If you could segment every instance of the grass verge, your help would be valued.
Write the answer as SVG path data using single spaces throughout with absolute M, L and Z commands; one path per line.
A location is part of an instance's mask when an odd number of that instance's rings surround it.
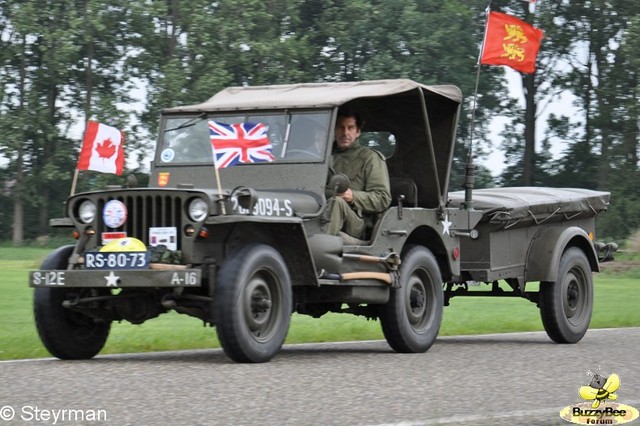
M 50 250 L 36 247 L 0 247 L 0 268 L 3 272 L 2 284 L 3 296 L 0 301 L 0 359 L 15 359 L 45 357 L 49 356 L 38 338 L 33 319 L 32 306 L 32 290 L 27 285 L 27 271 L 36 269 Z M 517 298 L 498 298 L 484 297 L 478 298 L 458 297 L 452 299 L 450 306 L 445 307 L 443 324 L 439 335 L 478 334 L 543 330 L 538 310 L 533 303 Z M 214 328 L 204 326 L 200 320 L 172 312 L 137 326 L 126 322 L 113 324 L 111 334 L 101 354 L 219 347 Z M 640 268 L 621 269 L 595 275 L 595 301 L 591 328 L 602 328 L 640 326 L 640 312 L 637 308 L 640 301 L 636 288 L 640 279 Z M 328 314 L 319 319 L 295 314 L 293 318 L 286 343 L 383 339 L 379 322 L 342 314 Z

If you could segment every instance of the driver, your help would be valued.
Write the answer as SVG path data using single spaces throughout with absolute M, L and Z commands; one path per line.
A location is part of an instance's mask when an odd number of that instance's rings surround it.
M 326 192 L 332 196 L 328 205 L 329 221 L 327 232 L 332 235 L 338 235 L 341 231 L 355 238 L 364 239 L 367 225 L 373 222 L 373 215 L 383 211 L 390 205 L 391 197 L 389 179 L 384 157 L 381 153 L 370 148 L 362 146 L 357 142 L 364 124 L 359 114 L 346 107 L 342 107 L 338 112 L 335 131 L 335 140 L 332 153 L 332 160 L 334 173 L 342 173 L 350 179 L 350 187 L 341 193 L 333 194 L 334 188 L 327 188 Z

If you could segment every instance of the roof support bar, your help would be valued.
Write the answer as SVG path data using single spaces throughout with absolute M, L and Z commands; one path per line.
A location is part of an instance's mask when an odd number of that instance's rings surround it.
M 435 188 L 437 192 L 437 199 L 440 200 L 440 207 L 442 207 L 442 195 L 441 186 L 439 180 L 438 171 L 432 137 L 429 119 L 426 107 L 426 101 L 422 89 L 418 88 L 419 95 L 425 128 L 425 134 L 427 139 L 429 154 L 429 166 L 432 173 L 432 177 Z

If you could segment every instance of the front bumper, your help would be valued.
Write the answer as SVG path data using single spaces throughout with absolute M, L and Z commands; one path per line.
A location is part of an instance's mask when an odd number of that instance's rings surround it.
M 29 276 L 29 286 L 36 288 L 44 287 L 63 288 L 83 287 L 88 288 L 120 288 L 131 287 L 146 288 L 169 287 L 202 287 L 202 273 L 200 269 L 141 270 L 140 270 L 106 269 L 102 270 L 48 270 L 30 271 Z

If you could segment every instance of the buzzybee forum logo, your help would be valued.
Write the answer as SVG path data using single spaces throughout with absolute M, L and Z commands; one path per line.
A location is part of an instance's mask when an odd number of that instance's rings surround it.
M 614 425 L 627 423 L 636 420 L 640 414 L 638 410 L 634 407 L 616 402 L 618 398 L 617 392 L 621 385 L 621 379 L 616 373 L 612 373 L 608 376 L 603 375 L 589 371 L 587 374 L 592 377 L 589 384 L 580 386 L 578 392 L 580 396 L 585 402 L 571 405 L 563 408 L 560 412 L 561 418 L 572 423 L 583 425 Z

